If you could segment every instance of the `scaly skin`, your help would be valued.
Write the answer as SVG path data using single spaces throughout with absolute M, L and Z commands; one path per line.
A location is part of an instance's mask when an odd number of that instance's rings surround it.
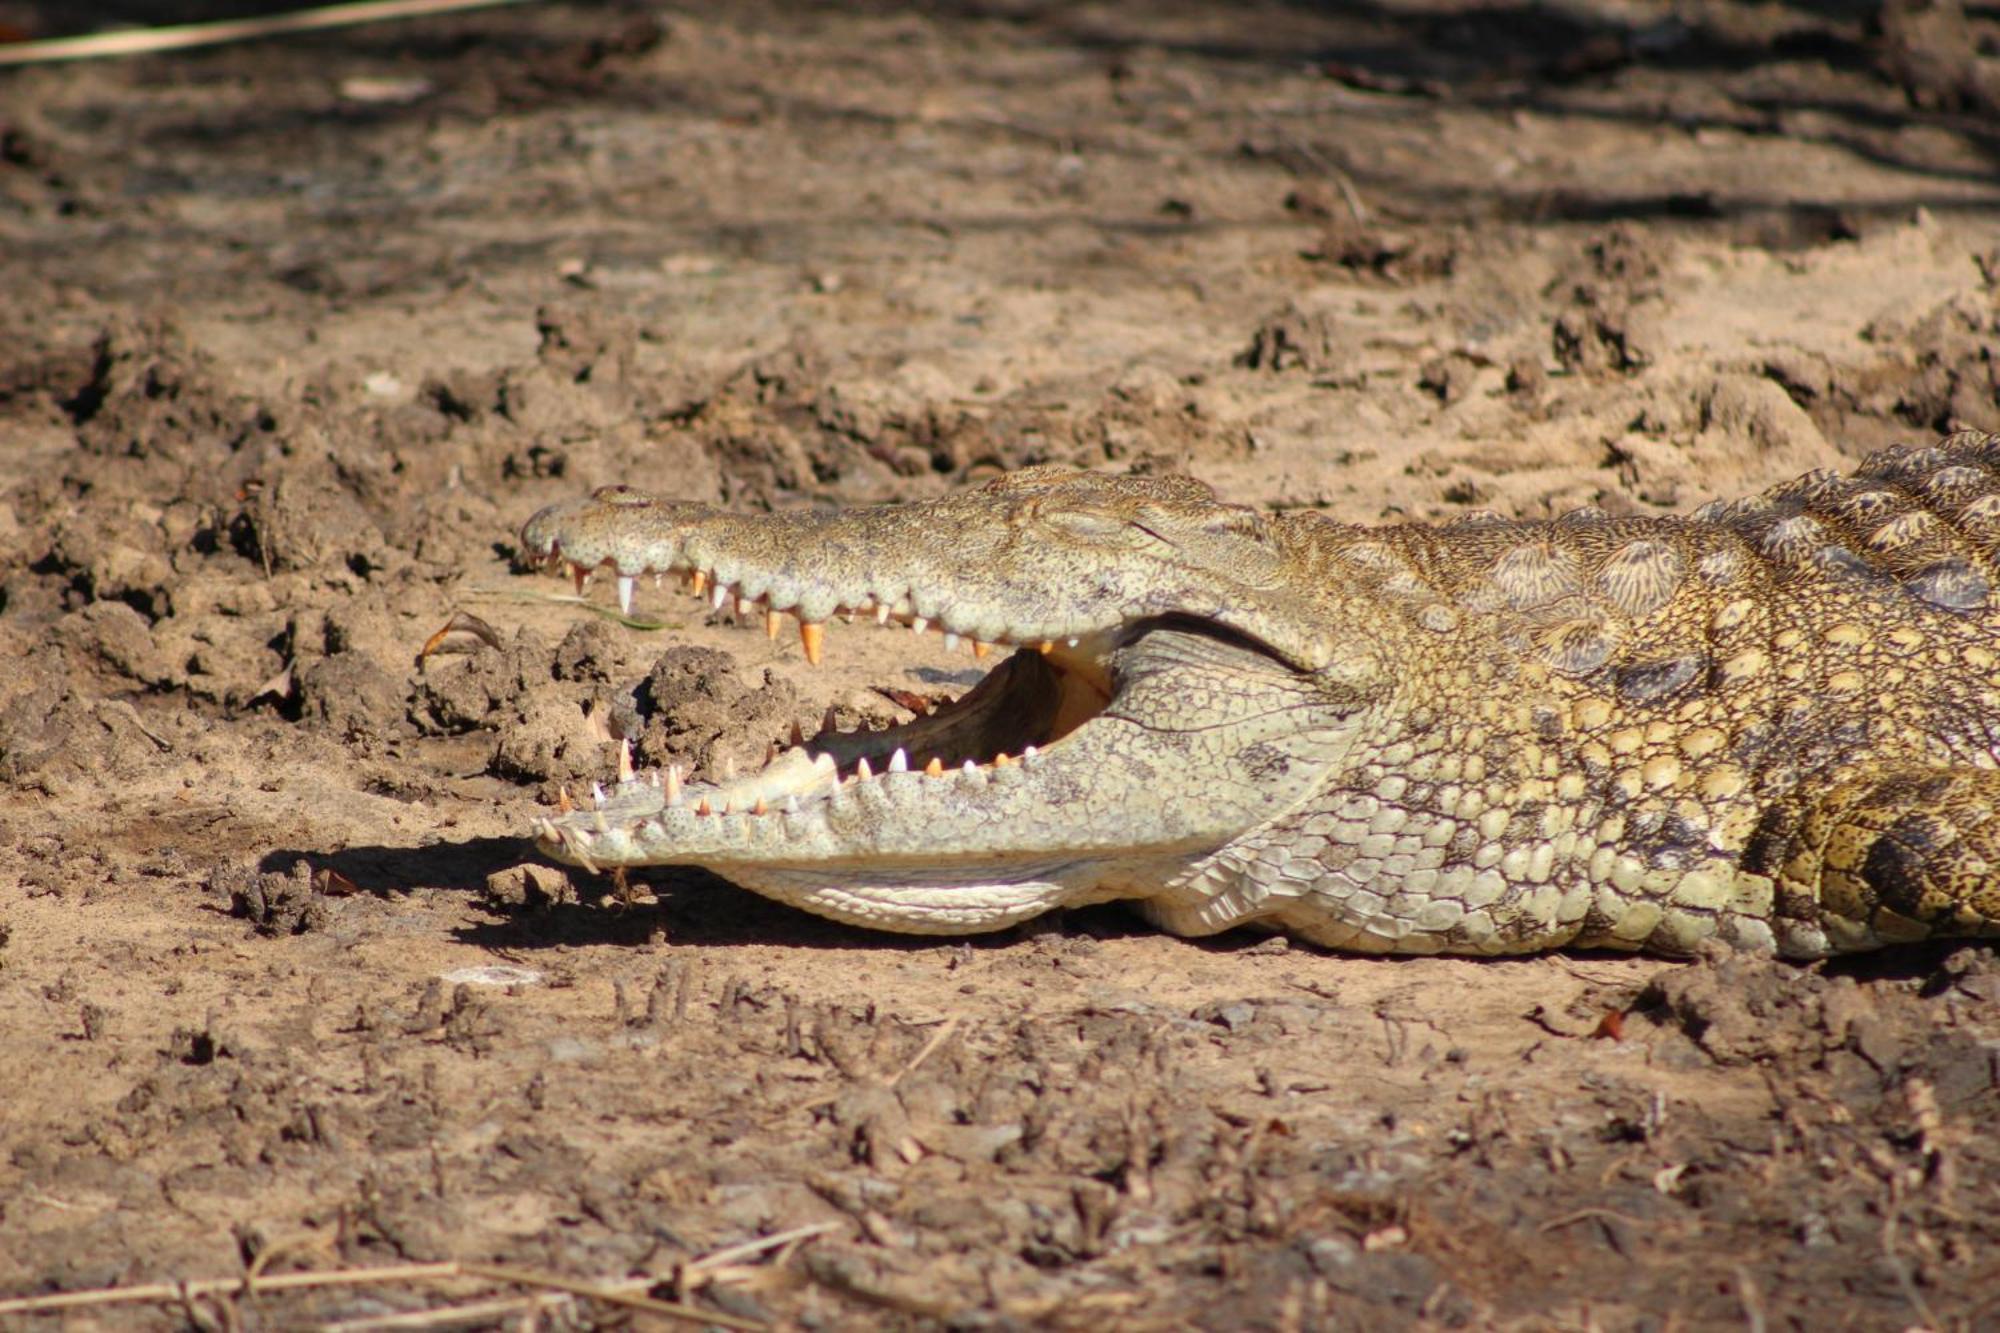
M 693 864 L 810 911 L 894 931 L 953 934 L 998 928 L 1054 907 L 1128 898 L 1163 928 L 1193 936 L 1254 922 L 1330 947 L 1378 952 L 1507 954 L 1571 944 L 1684 953 L 1712 935 L 1801 959 L 1935 935 L 2000 935 L 2000 438 L 1964 433 L 1929 449 L 1884 451 L 1847 478 L 1825 472 L 1684 518 L 1465 519 L 1442 527 L 1363 528 L 1222 504 L 1199 482 L 1031 469 L 925 505 L 747 517 L 616 488 L 539 512 L 522 531 L 529 555 L 584 575 L 609 565 L 627 602 L 637 575 L 678 571 L 721 604 L 798 616 L 808 657 L 818 660 L 828 618 L 850 612 L 1022 647 L 959 705 L 885 733 L 823 732 L 748 780 L 684 787 L 677 772 L 627 779 L 589 808 L 537 824 L 543 849 L 580 866 Z

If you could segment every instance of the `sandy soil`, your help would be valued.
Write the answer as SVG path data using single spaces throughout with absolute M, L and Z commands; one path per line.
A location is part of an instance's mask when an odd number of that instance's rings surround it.
M 1001 2 L 977 6 L 547 4 L 145 60 L 0 75 L 0 1295 L 454 1258 L 642 1281 L 717 1313 L 788 1328 L 1995 1328 L 2000 1316 L 2000 971 L 1990 948 L 1918 951 L 1814 969 L 1734 957 L 1388 961 L 1335 957 L 1247 935 L 1183 942 L 1102 909 L 968 942 L 880 938 L 793 915 L 696 873 L 636 876 L 627 892 L 538 862 L 520 836 L 558 788 L 607 773 L 611 727 L 640 721 L 646 761 L 738 761 L 831 706 L 850 727 L 977 679 L 930 638 L 834 627 L 827 664 L 663 593 L 630 629 L 512 565 L 517 525 L 542 504 L 612 480 L 755 508 L 916 497 L 1033 460 L 1193 471 L 1238 498 L 1374 522 L 1576 507 L 1661 513 L 1960 424 L 2000 430 L 2000 147 L 1993 11 L 1623 0 L 1568 7 Z M 501 1283 L 390 1283 L 9 1317 L 8 1328 L 297 1327 L 521 1294 Z M 8 3 L 0 23 L 56 33 L 77 7 Z M 458 611 L 490 627 L 417 659 Z M 623 1318 L 587 1302 L 541 1312 L 564 1327 Z M 795 1240 L 703 1262 L 717 1250 L 798 1228 Z

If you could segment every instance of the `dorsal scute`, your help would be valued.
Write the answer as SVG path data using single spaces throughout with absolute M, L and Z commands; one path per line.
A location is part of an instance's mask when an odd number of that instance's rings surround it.
M 1909 597 L 1939 610 L 1965 614 L 1990 608 L 2000 576 L 2000 437 L 1963 431 L 1929 447 L 1896 446 L 1869 456 L 1848 478 L 1826 471 L 1811 473 L 1744 500 L 1711 503 L 1694 512 L 1695 521 L 1720 527 L 1743 539 L 1762 558 L 1784 568 L 1813 573 L 1837 583 L 1857 584 L 1893 580 Z

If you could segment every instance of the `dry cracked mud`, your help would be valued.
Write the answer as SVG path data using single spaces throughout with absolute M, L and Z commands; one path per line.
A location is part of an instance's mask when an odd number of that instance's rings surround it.
M 995 3 L 672 6 L 539 4 L 163 56 L 0 72 L 0 1270 L 0 1296 L 453 1259 L 623 1281 L 771 1328 L 1994 1328 L 2000 1306 L 2000 961 L 1980 945 L 1801 967 L 1748 957 L 1366 960 L 1244 935 L 1180 941 L 1104 908 L 966 942 L 883 938 L 791 914 L 698 873 L 658 871 L 615 885 L 541 862 L 522 839 L 536 811 L 610 770 L 613 726 L 639 734 L 642 763 L 748 764 L 796 722 L 897 719 L 978 679 L 932 637 L 833 627 L 826 667 L 673 593 L 643 593 L 635 626 L 516 566 L 513 534 L 540 505 L 613 480 L 751 508 L 899 500 L 1035 461 L 1195 472 L 1235 498 L 1371 521 L 1602 508 L 1662 513 L 1958 425 L 2000 430 L 2000 20 L 1954 3 L 1793 7 L 1690 0 L 1568 6 Z M 0 1327 L 300 1328 L 524 1295 L 506 1283 L 376 1283 L 6 1315 Z M 466 1317 L 466 1325 L 592 1327 L 653 1318 L 582 1301 Z M 0 0 L 0 26 L 54 36 L 78 7 Z M 126 22 L 256 12 L 243 3 L 98 5 Z

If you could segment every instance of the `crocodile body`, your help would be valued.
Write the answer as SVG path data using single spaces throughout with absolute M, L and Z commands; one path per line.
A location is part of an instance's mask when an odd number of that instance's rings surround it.
M 1615 518 L 1585 510 L 1543 523 L 1475 517 L 1440 526 L 1359 527 L 1224 504 L 1196 481 L 1033 468 L 923 505 L 745 516 L 616 487 L 542 511 L 522 531 L 528 555 L 578 575 L 609 566 L 626 601 L 639 575 L 677 572 L 717 604 L 797 617 L 808 657 L 818 660 L 828 619 L 858 616 L 1018 648 L 954 706 L 887 732 L 821 732 L 751 777 L 714 787 L 658 773 L 627 778 L 589 807 L 537 823 L 549 854 L 588 867 L 690 863 L 807 910 L 892 931 L 953 934 L 998 928 L 1054 907 L 1127 898 L 1164 929 L 1195 936 L 1253 922 L 1329 947 L 1375 952 L 1499 954 L 1575 945 L 1685 953 L 1711 936 L 1801 959 L 1937 935 L 2000 935 L 2000 437 L 1963 433 L 1928 448 L 1886 450 L 1847 477 L 1823 472 L 1685 517 Z

